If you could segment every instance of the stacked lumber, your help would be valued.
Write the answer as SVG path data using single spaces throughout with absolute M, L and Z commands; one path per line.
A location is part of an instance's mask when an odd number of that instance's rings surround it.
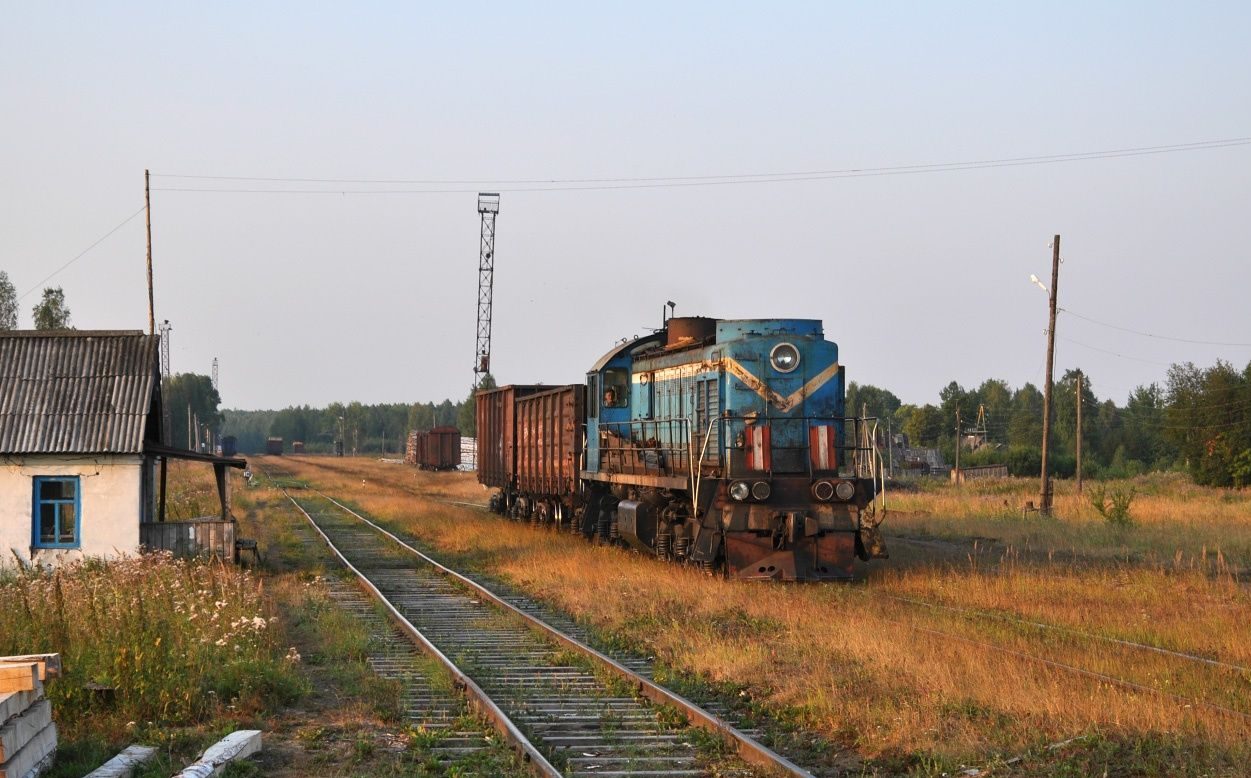
M 61 670 L 59 654 L 0 657 L 0 778 L 33 778 L 52 762 L 57 742 L 56 728 L 52 721 L 51 705 L 44 695 L 44 681 L 60 675 Z

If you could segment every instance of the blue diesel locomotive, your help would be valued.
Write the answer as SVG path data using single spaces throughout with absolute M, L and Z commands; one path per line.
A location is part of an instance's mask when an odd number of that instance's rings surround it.
M 844 375 L 835 343 L 825 340 L 820 321 L 797 319 L 719 320 L 701 317 L 670 318 L 662 331 L 615 346 L 592 367 L 585 384 L 562 387 L 508 387 L 479 394 L 480 481 L 500 489 L 492 504 L 498 511 L 534 521 L 566 524 L 570 530 L 665 559 L 686 562 L 743 579 L 810 580 L 848 579 L 854 560 L 885 556 L 878 525 L 884 482 L 872 421 L 846 416 Z M 507 422 L 498 413 L 502 402 L 508 407 Z

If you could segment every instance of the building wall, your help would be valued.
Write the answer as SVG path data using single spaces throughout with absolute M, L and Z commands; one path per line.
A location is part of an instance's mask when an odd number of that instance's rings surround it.
M 24 561 L 49 564 L 87 557 L 111 557 L 138 552 L 142 493 L 141 488 L 143 461 L 138 455 L 44 455 L 16 456 L 10 455 L 0 458 L 0 565 L 14 564 L 14 554 Z M 81 515 L 80 547 L 76 549 L 37 549 L 32 560 L 33 502 L 33 480 L 34 476 L 79 476 Z

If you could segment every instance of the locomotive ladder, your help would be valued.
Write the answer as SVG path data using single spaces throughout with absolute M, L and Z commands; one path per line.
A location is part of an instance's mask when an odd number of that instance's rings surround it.
M 710 713 L 536 616 L 533 608 L 519 607 L 467 577 L 440 564 L 386 530 L 327 495 L 314 491 L 312 497 L 287 495 L 341 561 L 388 612 L 397 625 L 425 651 L 441 663 L 482 712 L 529 763 L 536 774 L 547 776 L 673 776 L 782 774 L 812 778 L 811 774 Z M 696 751 L 692 728 L 705 729 L 733 747 L 738 757 L 719 757 L 717 765 L 706 764 Z M 563 763 L 563 772 L 551 763 Z

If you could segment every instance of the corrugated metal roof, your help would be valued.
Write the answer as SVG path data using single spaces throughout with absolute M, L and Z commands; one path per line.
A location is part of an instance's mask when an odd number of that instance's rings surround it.
M 31 331 L 0 332 L 0 454 L 65 453 L 141 453 L 158 374 L 158 337 L 137 331 Z

